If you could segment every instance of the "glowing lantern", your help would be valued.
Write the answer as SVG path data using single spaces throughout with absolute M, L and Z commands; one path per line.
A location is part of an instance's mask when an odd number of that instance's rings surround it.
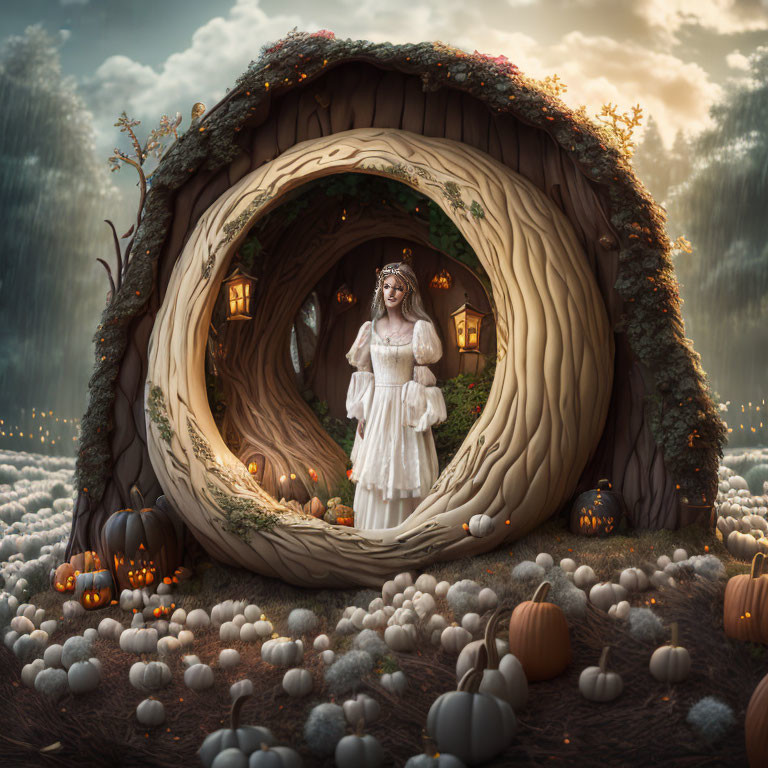
M 258 470 L 258 464 L 254 461 L 255 462 L 250 462 L 248 465 L 248 470 L 251 475 L 253 475 L 257 474 Z
M 447 290 L 451 288 L 452 284 L 452 276 L 446 269 L 442 269 L 433 276 L 430 283 L 430 287 L 441 290 Z
M 336 291 L 336 302 L 338 306 L 344 309 L 347 309 L 354 305 L 357 301 L 357 297 L 352 293 L 346 284 L 344 284 Z
M 227 320 L 252 320 L 251 307 L 252 288 L 254 280 L 249 276 L 241 273 L 238 266 L 233 272 L 224 282 L 227 293 Z
M 308 468 L 308 473 L 313 482 L 317 483 L 318 481 L 318 476 L 317 472 L 313 469 L 312 468 Z
M 479 352 L 479 344 L 481 323 L 486 313 L 481 313 L 467 302 L 451 314 L 454 319 L 457 344 L 461 353 L 470 352 Z

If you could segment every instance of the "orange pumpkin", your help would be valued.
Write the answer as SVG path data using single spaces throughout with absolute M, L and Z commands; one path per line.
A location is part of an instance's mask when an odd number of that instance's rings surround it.
M 570 663 L 572 656 L 568 624 L 563 612 L 557 605 L 544 601 L 552 584 L 545 581 L 538 587 L 531 600 L 520 603 L 513 611 L 509 624 L 509 651 L 519 659 L 529 682 L 551 679 L 562 673 Z
M 101 570 L 102 566 L 99 556 L 95 551 L 87 551 L 73 555 L 70 559 L 70 563 L 74 569 L 75 574 L 84 573 Z
M 337 525 L 342 525 L 352 527 L 354 526 L 354 517 L 337 517 L 336 522 Z
M 352 520 L 354 513 L 351 507 L 336 502 L 333 507 L 329 506 L 323 518 L 327 522 L 334 524 L 339 524 L 350 525 L 354 523 L 341 523 L 340 520 Z
M 745 716 L 745 734 L 747 755 L 750 768 L 768 768 L 768 675 L 766 675 L 756 687 L 750 699 Z
M 60 592 L 67 592 L 74 591 L 76 575 L 75 570 L 71 563 L 65 562 L 58 566 L 54 572 L 53 585 L 56 590 Z
M 310 499 L 303 507 L 305 513 L 309 514 L 317 518 L 321 518 L 325 512 L 325 507 L 319 498 L 315 496 Z
M 768 574 L 761 572 L 766 559 L 765 553 L 760 552 L 753 556 L 750 573 L 738 575 L 730 578 L 726 586 L 724 598 L 724 631 L 728 636 L 738 640 L 764 643 L 768 643 Z

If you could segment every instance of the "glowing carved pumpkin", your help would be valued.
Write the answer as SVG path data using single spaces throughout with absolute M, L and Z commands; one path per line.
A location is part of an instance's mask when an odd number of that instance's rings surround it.
M 144 507 L 143 497 L 137 487 L 133 486 L 131 490 L 131 501 L 133 508 L 116 511 L 107 519 L 102 532 L 102 547 L 120 589 L 134 589 L 149 586 L 167 577 L 173 577 L 174 571 L 179 565 L 179 547 L 173 522 L 167 512 L 159 507 Z
M 114 582 L 110 570 L 93 571 L 79 574 L 76 579 L 75 598 L 86 610 L 90 610 L 109 606 L 113 597 Z
M 607 536 L 615 530 L 623 516 L 624 506 L 621 495 L 611 490 L 611 483 L 606 479 L 600 479 L 597 489 L 591 490 L 579 495 L 573 505 L 571 513 L 570 529 L 573 533 L 590 536 Z
M 74 591 L 76 578 L 75 571 L 71 563 L 63 563 L 54 571 L 53 585 L 56 590 L 60 592 L 69 592 Z

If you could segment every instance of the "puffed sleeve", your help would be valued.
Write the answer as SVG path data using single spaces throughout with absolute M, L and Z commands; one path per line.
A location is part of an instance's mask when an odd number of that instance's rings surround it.
M 347 393 L 346 404 L 348 418 L 366 419 L 370 410 L 374 389 L 374 378 L 371 368 L 370 350 L 371 322 L 369 321 L 361 326 L 356 339 L 346 356 L 350 364 L 356 367 L 357 371 L 353 372 Z
M 413 380 L 406 383 L 402 390 L 402 401 L 405 424 L 420 432 L 424 431 L 446 420 L 447 413 L 442 391 L 437 387 L 434 374 L 426 366 L 438 361 L 442 355 L 442 348 L 440 340 L 432 323 L 420 319 L 414 326 L 412 345 L 415 362 Z

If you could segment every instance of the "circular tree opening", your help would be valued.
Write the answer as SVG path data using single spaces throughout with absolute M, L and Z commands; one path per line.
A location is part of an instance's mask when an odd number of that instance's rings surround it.
M 251 320 L 227 321 L 231 294 L 226 281 L 216 301 L 207 342 L 206 381 L 209 404 L 224 442 L 274 498 L 339 497 L 351 507 L 355 488 L 346 476 L 357 421 L 347 418 L 345 400 L 352 369 L 345 358 L 361 324 L 369 319 L 376 268 L 411 255 L 425 306 L 443 343 L 443 358 L 432 368 L 450 405 L 448 421 L 434 430 L 440 471 L 448 464 L 485 405 L 492 381 L 496 344 L 489 279 L 478 259 L 449 217 L 429 198 L 399 182 L 372 175 L 348 173 L 318 179 L 292 192 L 288 200 L 254 223 L 232 259 L 228 273 L 254 277 L 249 290 Z M 286 382 L 290 379 L 342 455 L 312 432 L 312 453 L 327 460 L 303 466 L 296 456 L 289 466 L 277 429 Z M 467 301 L 484 315 L 479 353 L 460 353 L 452 314 Z M 295 292 L 296 274 L 309 265 L 311 274 L 325 268 L 306 295 Z M 251 407 L 269 392 L 270 409 Z M 295 483 L 280 482 L 282 476 L 296 474 Z M 324 470 L 331 461 L 337 470 L 335 477 Z M 275 357 L 267 359 L 265 345 Z M 269 331 L 262 325 L 268 317 Z

